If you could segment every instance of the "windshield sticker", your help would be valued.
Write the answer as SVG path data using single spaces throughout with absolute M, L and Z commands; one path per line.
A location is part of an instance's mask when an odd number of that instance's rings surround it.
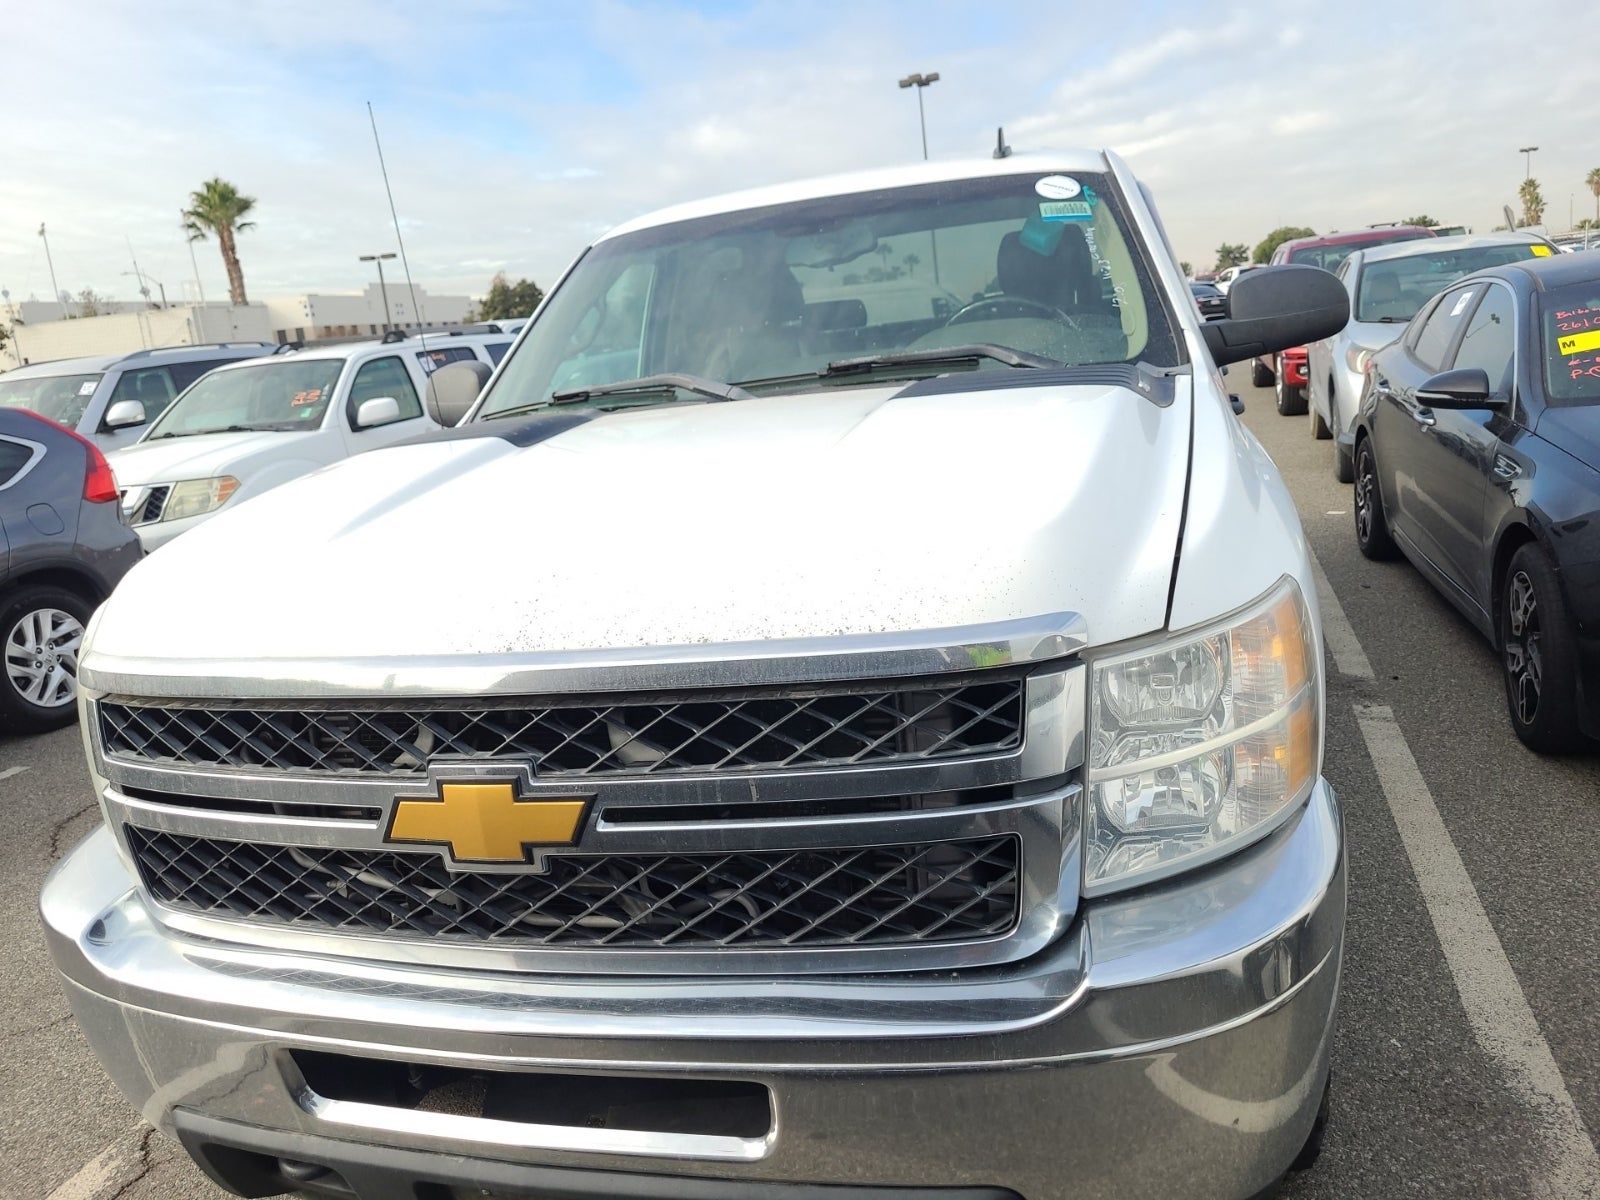
M 323 393 L 323 388 L 318 388 L 296 392 L 291 399 L 291 407 L 302 407 L 316 404 L 321 400 Z
M 1048 200 L 1068 200 L 1078 196 L 1081 189 L 1077 181 L 1065 176 L 1053 175 L 1039 179 L 1035 185 L 1035 191 L 1041 197 Z
M 78 395 L 85 396 L 92 394 L 96 386 L 96 381 L 91 380 L 81 384 L 78 390 Z
M 1546 257 L 1551 255 L 1551 251 L 1550 247 L 1540 244 L 1534 244 L 1529 247 L 1532 255 L 1536 257 Z
M 1600 307 L 1586 307 L 1570 310 L 1556 310 L 1554 314 L 1555 325 L 1558 335 L 1579 333 L 1592 329 L 1600 329 Z
M 1469 288 L 1463 291 L 1448 315 L 1452 317 L 1459 316 L 1472 298 L 1474 294 L 1473 290 Z
M 1039 204 L 1039 216 L 1046 221 L 1088 221 L 1092 219 L 1092 211 L 1088 202 L 1077 200 L 1071 201 L 1046 201 Z
M 1586 351 L 1600 350 L 1600 328 L 1586 332 L 1572 334 L 1558 337 L 1557 342 L 1558 352 L 1566 358 Z

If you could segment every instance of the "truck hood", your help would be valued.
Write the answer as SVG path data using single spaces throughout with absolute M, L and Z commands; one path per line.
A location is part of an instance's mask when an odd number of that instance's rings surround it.
M 145 441 L 109 454 L 108 458 L 120 487 L 127 489 L 191 479 L 203 479 L 236 472 L 258 459 L 280 457 L 308 439 L 315 439 L 316 431 L 310 430 L 204 434 Z
M 1072 612 L 1082 617 L 1097 645 L 1156 630 L 1165 623 L 1189 466 L 1192 396 L 1188 377 L 1172 380 L 1174 400 L 1164 408 L 1130 387 L 1106 383 L 1028 384 L 1007 372 L 955 391 L 947 378 L 905 388 L 860 387 L 720 404 L 682 404 L 603 415 L 570 426 L 548 419 L 540 437 L 443 437 L 365 454 L 275 490 L 192 531 L 134 569 L 100 613 L 85 657 L 105 670 L 135 670 L 130 660 L 256 662 L 531 654 L 937 630 Z

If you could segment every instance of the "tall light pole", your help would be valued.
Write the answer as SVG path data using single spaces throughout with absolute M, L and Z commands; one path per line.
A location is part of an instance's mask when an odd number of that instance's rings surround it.
M 56 279 L 48 242 L 45 223 L 41 222 L 38 233 L 44 243 L 44 247 L 47 259 L 47 264 L 52 281 L 53 297 L 62 309 L 62 316 L 66 317 L 66 305 Z
M 189 234 L 189 219 L 186 212 L 180 209 L 180 226 L 185 232 L 185 240 L 189 251 L 197 292 L 197 299 L 200 305 L 205 305 L 203 288 L 194 249 L 194 237 Z
M 1528 146 L 1519 148 L 1518 152 L 1525 154 L 1525 180 L 1531 177 L 1531 154 L 1540 148 L 1536 146 Z
M 394 251 L 379 254 L 359 256 L 359 261 L 376 263 L 385 314 L 384 332 L 388 333 L 391 323 L 389 306 L 383 272 L 382 261 L 396 258 Z
M 921 131 L 922 148 L 924 160 L 928 159 L 925 117 L 922 92 L 926 87 L 939 80 L 939 72 L 923 74 L 913 74 L 898 80 L 898 86 L 902 89 L 915 87 L 919 109 L 919 123 Z

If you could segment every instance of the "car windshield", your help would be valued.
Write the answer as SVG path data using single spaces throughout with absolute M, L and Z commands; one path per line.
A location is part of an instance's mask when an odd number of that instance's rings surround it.
M 101 373 L 37 377 L 9 380 L 0 375 L 0 408 L 21 408 L 49 418 L 68 427 L 75 427 L 83 417 L 87 405 L 102 377 Z
M 1405 241 L 1418 240 L 1432 235 L 1416 232 L 1377 234 L 1369 238 L 1332 244 L 1306 246 L 1292 250 L 1287 256 L 1288 262 L 1315 266 L 1331 272 L 1336 270 L 1355 250 Z
M 1540 297 L 1542 343 L 1547 393 L 1552 404 L 1600 404 L 1600 279 L 1553 290 Z
M 832 362 L 979 345 L 1071 365 L 1145 361 L 1176 366 L 1177 346 L 1109 180 L 1101 174 L 1028 174 L 877 190 L 682 221 L 605 239 L 583 257 L 543 309 L 487 394 L 479 415 L 487 418 L 621 381 L 671 374 L 763 392 L 816 386 Z M 658 385 L 625 401 L 614 395 L 589 397 L 592 405 L 671 400 L 675 389 Z M 949 372 L 947 360 L 885 367 L 902 376 Z M 868 382 L 880 373 L 869 367 L 826 377 L 832 387 Z M 996 357 L 971 356 L 967 369 L 1012 370 Z
M 317 427 L 330 401 L 344 363 L 343 359 L 300 360 L 280 358 L 208 373 L 188 389 L 160 417 L 145 440 L 224 432 L 309 429 Z
M 1367 263 L 1360 272 L 1355 309 L 1355 320 L 1359 322 L 1403 323 L 1409 321 L 1433 295 L 1466 274 L 1496 266 L 1531 259 L 1535 254 L 1534 243 L 1516 243 L 1496 246 L 1483 246 L 1435 252 L 1419 252 L 1402 257 Z

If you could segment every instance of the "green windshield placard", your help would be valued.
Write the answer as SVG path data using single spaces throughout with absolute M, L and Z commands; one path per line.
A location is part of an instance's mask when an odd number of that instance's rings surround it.
M 1091 207 L 1086 201 L 1078 200 L 1050 201 L 1042 202 L 1038 205 L 1040 217 L 1046 221 L 1064 221 L 1089 220 L 1093 217 Z

